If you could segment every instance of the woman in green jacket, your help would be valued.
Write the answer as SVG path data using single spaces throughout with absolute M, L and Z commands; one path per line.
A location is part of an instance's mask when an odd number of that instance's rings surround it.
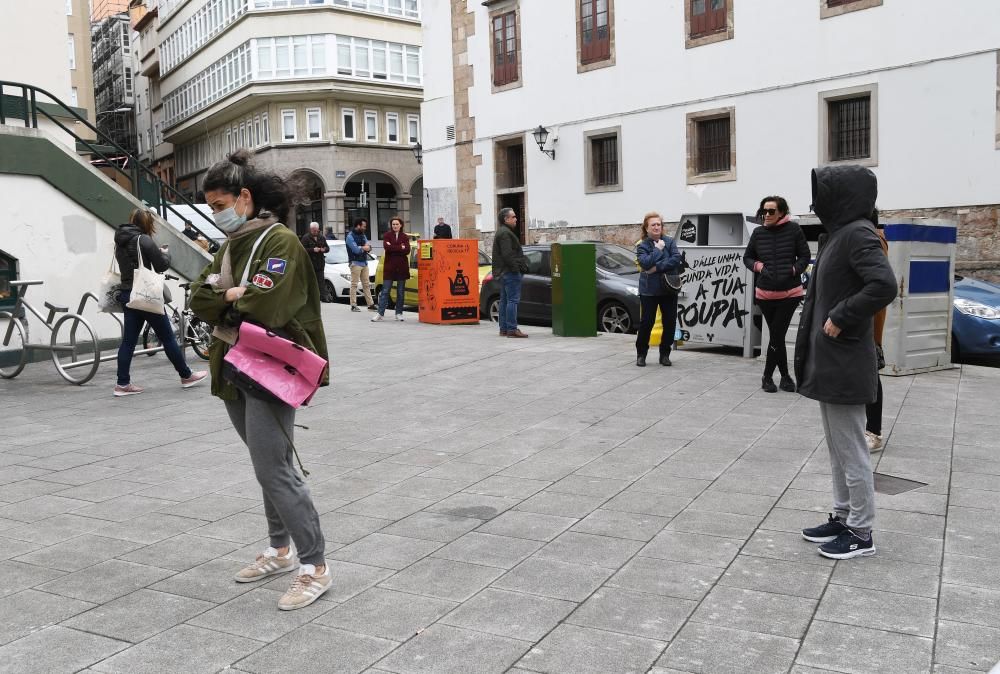
M 212 393 L 223 400 L 234 427 L 248 447 L 257 479 L 261 486 L 271 545 L 234 577 L 237 582 L 252 582 L 299 568 L 299 575 L 277 604 L 280 610 L 291 610 L 309 605 L 331 587 L 331 576 L 324 559 L 325 543 L 316 509 L 302 477 L 294 470 L 292 440 L 295 410 L 283 403 L 265 401 L 244 393 L 222 377 L 224 353 L 235 343 L 239 324 L 246 319 L 271 330 L 278 330 L 300 345 L 327 359 L 327 346 L 320 313 L 320 290 L 308 256 L 295 234 L 280 223 L 287 215 L 289 200 L 285 182 L 277 176 L 256 170 L 249 162 L 250 153 L 240 149 L 208 170 L 202 187 L 217 226 L 228 238 L 192 288 L 191 307 L 197 315 L 215 328 L 210 354 Z M 250 255 L 258 239 L 260 243 L 254 254 Z

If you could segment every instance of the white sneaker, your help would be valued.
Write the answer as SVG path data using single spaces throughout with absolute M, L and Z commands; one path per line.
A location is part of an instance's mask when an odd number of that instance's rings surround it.
M 299 573 L 289 590 L 278 600 L 278 609 L 283 610 L 292 610 L 307 606 L 314 602 L 332 586 L 332 578 L 328 564 L 325 569 L 323 575 L 316 575 L 316 566 L 309 564 L 302 564 Z
M 395 318 L 396 318 L 397 321 L 402 322 L 404 321 L 404 318 L 402 314 L 397 314 Z
M 269 547 L 262 553 L 257 556 L 254 562 L 239 571 L 234 578 L 238 582 L 242 583 L 253 582 L 276 574 L 288 572 L 299 567 L 294 548 L 290 546 L 288 553 L 284 556 L 279 556 L 275 548 Z
M 382 315 L 381 314 L 377 314 L 371 318 L 371 322 L 380 322 L 384 320 Z
M 882 451 L 882 437 L 868 431 L 865 431 L 866 442 L 870 452 L 874 453 Z

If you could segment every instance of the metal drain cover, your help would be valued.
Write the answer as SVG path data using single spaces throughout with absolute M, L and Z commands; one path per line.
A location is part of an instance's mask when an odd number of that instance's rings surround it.
M 874 475 L 875 491 L 881 493 L 888 495 L 895 495 L 920 488 L 928 484 L 921 482 L 875 472 Z

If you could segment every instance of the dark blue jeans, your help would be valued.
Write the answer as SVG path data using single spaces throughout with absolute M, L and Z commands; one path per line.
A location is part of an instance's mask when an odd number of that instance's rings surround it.
M 185 361 L 180 348 L 174 336 L 170 320 L 166 314 L 157 314 L 131 309 L 125 306 L 123 335 L 117 358 L 117 384 L 124 387 L 130 383 L 130 367 L 135 349 L 144 323 L 148 323 L 155 333 L 164 348 L 164 352 L 177 371 L 181 378 L 189 378 L 192 373 Z M 129 301 L 129 292 L 123 291 L 118 297 L 123 306 Z
M 518 329 L 517 320 L 518 303 L 520 299 L 523 274 L 511 272 L 504 272 L 501 277 L 501 293 L 499 303 L 499 331 L 504 332 L 512 332 Z
M 405 280 L 397 280 L 385 279 L 378 300 L 378 314 L 384 316 L 393 284 L 396 284 L 395 312 L 397 316 L 402 315 L 404 303 L 403 304 Z

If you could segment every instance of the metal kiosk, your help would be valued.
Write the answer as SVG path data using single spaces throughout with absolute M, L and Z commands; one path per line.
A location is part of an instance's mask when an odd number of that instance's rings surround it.
M 551 245 L 552 313 L 552 324 L 553 334 L 566 337 L 592 337 L 597 335 L 596 326 L 597 318 L 595 309 L 597 305 L 596 248 L 593 243 L 573 242 L 558 242 Z

